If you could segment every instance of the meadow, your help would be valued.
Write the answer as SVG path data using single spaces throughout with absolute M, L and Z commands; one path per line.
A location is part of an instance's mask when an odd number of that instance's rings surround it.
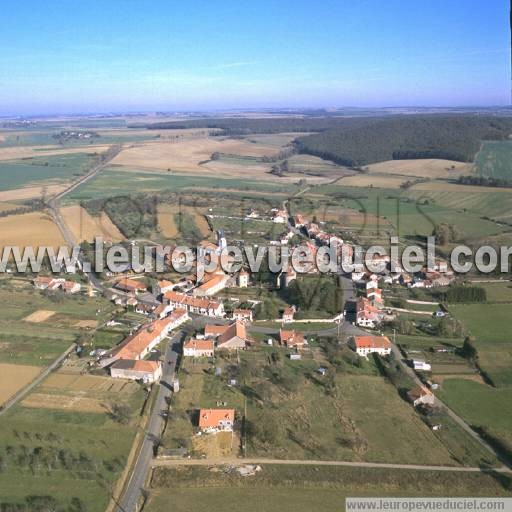
M 510 180 L 512 177 L 512 141 L 484 141 L 475 161 L 475 167 L 477 172 L 480 176 Z
M 55 509 L 70 509 L 88 512 L 100 512 L 105 510 L 114 485 L 125 465 L 133 440 L 144 393 L 136 384 L 129 384 L 130 388 L 111 388 L 111 380 L 100 377 L 67 375 L 60 372 L 49 377 L 28 396 L 26 405 L 19 404 L 2 416 L 2 428 L 0 432 L 0 457 L 2 464 L 0 475 L 0 508 L 24 504 L 32 496 L 49 497 Z M 122 418 L 116 415 L 115 402 L 127 406 L 127 413 Z M 94 400 L 100 405 L 94 413 L 82 405 Z M 68 396 L 76 398 L 78 389 L 80 400 L 74 400 L 73 407 L 64 407 Z M 127 384 L 117 381 L 117 386 Z M 100 389 L 106 383 L 109 387 Z
M 151 482 L 150 497 L 146 507 L 149 512 L 163 512 L 167 510 L 171 501 L 176 512 L 192 510 L 199 512 L 205 512 L 216 506 L 221 507 L 228 501 L 237 504 L 237 509 L 249 512 L 270 512 L 277 510 L 288 512 L 304 512 L 318 509 L 320 503 L 322 511 L 339 511 L 344 509 L 344 499 L 348 496 L 508 496 L 508 476 L 501 480 L 491 474 L 475 473 L 458 473 L 396 469 L 357 468 L 322 466 L 279 465 L 263 464 L 261 473 L 249 478 L 242 478 L 229 471 L 214 472 L 204 467 L 156 468 Z
M 449 308 L 452 313 L 465 327 L 470 334 L 475 337 L 475 342 L 478 353 L 478 364 L 497 387 L 512 386 L 512 338 L 509 325 L 512 304 L 467 304 L 465 305 L 451 305 Z
M 49 184 L 71 180 L 84 173 L 91 167 L 96 159 L 96 155 L 92 153 L 79 153 L 57 156 L 43 156 L 17 160 L 0 162 L 0 191 L 15 189 L 43 182 Z

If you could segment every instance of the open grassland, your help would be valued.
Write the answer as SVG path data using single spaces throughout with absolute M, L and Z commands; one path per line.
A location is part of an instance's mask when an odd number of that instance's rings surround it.
M 493 178 L 498 178 L 508 180 L 512 179 L 512 141 L 486 141 L 482 143 L 482 147 L 475 161 L 475 166 L 477 173 L 481 176 Z
M 457 379 L 450 379 L 443 382 L 440 395 L 442 399 L 471 425 L 483 430 L 490 436 L 504 445 L 510 456 L 512 452 L 512 409 L 510 405 L 512 398 L 512 389 L 497 389 L 487 385 L 467 380 Z
M 447 160 L 437 159 L 418 159 L 414 160 L 393 160 L 372 164 L 364 167 L 372 174 L 379 174 L 377 173 L 398 175 L 408 177 L 427 178 L 431 179 L 436 178 L 455 178 L 463 174 L 469 174 L 470 170 L 470 166 L 465 163 Z
M 502 281 L 504 282 L 482 283 L 477 283 L 477 285 L 485 289 L 487 297 L 487 302 L 496 303 L 508 303 L 512 304 L 512 282 L 508 281 Z
M 281 192 L 282 193 L 290 193 L 297 189 L 286 182 L 276 181 L 275 183 L 237 178 L 218 178 L 213 185 L 211 178 L 203 176 L 177 175 L 171 173 L 145 172 L 136 169 L 128 170 L 119 170 L 119 167 L 110 167 L 74 191 L 69 196 L 71 200 L 82 200 L 108 197 L 112 196 L 112 190 L 116 190 L 114 195 L 133 194 L 144 192 L 179 191 L 198 189 L 213 194 L 217 192 L 232 191 L 236 192 L 239 199 L 245 196 L 250 197 L 252 193 L 259 193 L 264 194 Z
M 47 296 L 43 293 L 35 290 L 28 282 L 20 282 L 21 286 L 14 286 L 12 282 L 2 282 L 0 289 L 0 299 L 2 306 L 0 313 L 0 362 L 36 366 L 46 366 L 52 362 L 74 342 L 80 334 L 84 334 L 84 328 L 79 322 L 84 321 L 103 321 L 108 318 L 113 309 L 112 305 L 104 299 L 98 298 L 94 299 L 75 296 L 71 297 L 58 294 Z M 38 323 L 23 321 L 35 314 L 39 315 Z M 55 313 L 44 320 L 41 316 L 41 311 L 50 311 Z
M 136 430 L 141 406 L 143 401 L 143 392 L 136 384 L 129 390 L 106 390 L 99 392 L 89 386 L 81 386 L 81 392 L 74 391 L 72 396 L 79 396 L 81 401 L 96 400 L 104 405 L 101 412 L 84 412 L 79 405 L 83 402 L 77 401 L 78 406 L 65 410 L 57 402 L 68 400 L 69 387 L 54 381 L 45 380 L 27 399 L 28 403 L 44 396 L 48 407 L 27 407 L 19 404 L 1 418 L 0 441 L 0 454 L 4 467 L 0 475 L 0 502 L 2 507 L 12 505 L 23 504 L 30 495 L 49 496 L 56 502 L 52 509 L 69 510 L 73 498 L 83 512 L 101 512 L 105 510 L 112 487 L 124 468 Z M 127 410 L 121 421 L 113 404 L 123 405 Z M 47 400 L 49 396 L 54 397 L 52 404 Z
M 61 213 L 67 225 L 73 234 L 75 239 L 79 242 L 84 241 L 94 241 L 95 237 L 102 237 L 114 241 L 124 240 L 123 236 L 107 214 L 103 212 L 98 216 L 93 216 L 88 213 L 87 210 L 78 205 L 71 205 L 66 207 L 62 208 Z
M 467 330 L 475 339 L 476 347 L 478 351 L 478 363 L 496 386 L 512 386 L 512 334 L 510 330 L 510 317 L 512 310 L 512 304 L 469 304 L 467 305 L 452 305 L 448 308 L 456 318 L 461 321 Z
M 204 467 L 159 468 L 154 471 L 151 483 L 150 498 L 146 507 L 149 512 L 166 512 L 171 501 L 176 512 L 188 511 L 203 512 L 222 507 L 227 502 L 236 503 L 237 509 L 249 512 L 272 512 L 276 510 L 287 512 L 303 512 L 320 509 L 327 512 L 343 511 L 345 496 L 419 496 L 507 496 L 509 479 L 482 473 L 458 473 L 396 469 L 360 468 L 264 464 L 260 473 L 246 479 L 231 472 L 219 471 L 214 472 Z
M 32 366 L 9 364 L 0 363 L 0 406 L 13 395 L 32 381 L 40 372 L 39 368 Z
M 57 156 L 41 156 L 25 159 L 0 162 L 0 190 L 4 191 L 42 183 L 49 184 L 61 183 L 75 179 L 90 169 L 97 157 L 95 154 L 85 153 Z
M 58 228 L 47 214 L 39 212 L 32 213 L 22 214 L 0 218 L 0 247 L 11 246 L 17 246 L 21 247 L 30 246 L 36 247 L 43 246 L 50 246 L 57 247 L 66 244 Z

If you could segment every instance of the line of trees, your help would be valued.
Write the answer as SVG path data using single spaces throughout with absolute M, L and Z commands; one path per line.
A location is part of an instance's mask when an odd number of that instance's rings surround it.
M 504 188 L 512 188 L 512 180 L 502 178 L 498 178 L 485 176 L 460 176 L 457 181 L 457 183 L 464 185 L 483 186 L 487 187 Z

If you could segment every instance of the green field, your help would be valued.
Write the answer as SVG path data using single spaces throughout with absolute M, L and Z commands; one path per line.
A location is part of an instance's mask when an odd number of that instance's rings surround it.
M 225 179 L 215 178 L 215 183 L 212 187 L 212 178 L 203 176 L 165 174 L 160 172 L 139 171 L 125 168 L 121 170 L 117 167 L 109 167 L 102 173 L 74 191 L 68 198 L 75 200 L 82 200 L 109 197 L 113 195 L 118 195 L 148 192 L 178 191 L 188 189 L 203 188 L 212 192 L 227 190 L 238 191 L 239 201 L 245 194 L 250 195 L 251 191 L 260 192 L 289 192 L 292 187 L 269 182 L 254 181 L 241 179 Z
M 498 389 L 471 381 L 459 379 L 450 379 L 443 382 L 440 397 L 472 426 L 486 429 L 488 433 L 508 446 L 509 453 L 512 453 L 512 409 L 510 405 L 512 401 L 512 389 Z
M 359 468 L 265 464 L 255 477 L 243 478 L 225 471 L 213 472 L 206 467 L 160 468 L 154 471 L 149 501 L 145 508 L 150 512 L 164 512 L 169 510 L 169 503 L 176 512 L 204 512 L 225 506 L 226 502 L 233 504 L 234 510 L 243 510 L 247 512 L 307 512 L 314 510 L 338 512 L 344 510 L 344 497 L 359 496 L 505 496 L 511 492 L 505 487 L 510 484 L 508 476 L 501 481 L 492 475 L 480 473 L 458 473 L 393 469 Z
M 105 320 L 113 309 L 112 305 L 104 299 L 98 297 L 94 299 L 76 296 L 63 296 L 56 299 L 45 295 L 41 292 L 36 290 L 28 283 L 23 283 L 17 288 L 13 287 L 8 281 L 0 286 L 0 300 L 3 305 L 0 314 L 0 362 L 45 366 L 51 362 L 86 331 L 76 324 L 81 320 L 97 320 L 101 322 Z M 39 323 L 28 322 L 22 319 L 39 310 L 55 311 L 54 315 L 47 320 Z
M 510 180 L 512 177 L 512 141 L 487 141 L 482 143 L 482 147 L 475 161 L 475 166 L 478 174 L 481 176 Z
M 461 206 L 453 202 L 453 196 L 459 197 L 465 200 L 465 195 L 462 191 L 459 195 L 449 192 L 450 200 L 445 201 L 439 192 L 400 192 L 390 189 L 344 187 L 340 185 L 321 185 L 313 189 L 314 192 L 338 197 L 339 204 L 363 213 L 377 215 L 387 221 L 393 226 L 395 233 L 403 236 L 430 235 L 437 224 L 449 222 L 458 228 L 463 238 L 469 239 L 482 237 L 500 233 L 506 228 L 492 221 L 480 217 L 486 215 L 493 218 L 493 208 L 500 214 L 506 214 L 507 210 L 512 203 L 512 195 L 501 193 L 500 197 L 476 196 L 485 203 L 481 210 L 475 213 L 471 207 Z
M 86 512 L 103 512 L 108 502 L 110 493 L 125 464 L 135 433 L 138 415 L 142 402 L 142 392 L 138 391 L 126 398 L 132 417 L 126 425 L 109 418 L 108 413 L 87 413 L 74 410 L 62 410 L 43 408 L 30 408 L 19 405 L 0 418 L 0 459 L 2 463 L 0 474 L 0 507 L 24 503 L 30 496 L 51 497 L 56 503 L 55 510 L 82 510 Z M 110 392 L 106 403 L 117 400 L 124 400 L 124 395 Z M 38 387 L 35 391 L 51 393 L 48 389 Z M 54 510 L 53 507 L 40 510 Z
M 93 154 L 83 153 L 72 154 L 57 156 L 39 157 L 0 162 L 0 191 L 20 188 L 31 184 L 54 183 L 70 180 L 88 171 L 93 164 L 97 156 Z
M 472 304 L 470 305 L 453 305 L 449 307 L 451 313 L 462 323 L 475 339 L 479 357 L 478 362 L 481 367 L 497 386 L 512 386 L 512 335 L 509 324 L 512 311 L 512 304 Z
M 509 281 L 504 281 L 501 283 L 478 283 L 478 285 L 486 290 L 487 302 L 496 303 L 512 303 L 512 283 Z

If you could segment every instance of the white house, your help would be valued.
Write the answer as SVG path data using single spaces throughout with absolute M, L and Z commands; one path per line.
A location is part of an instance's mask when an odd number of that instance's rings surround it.
M 351 347 L 354 349 L 359 356 L 366 357 L 370 354 L 375 353 L 384 356 L 391 354 L 391 341 L 385 336 L 354 336 L 350 342 Z

